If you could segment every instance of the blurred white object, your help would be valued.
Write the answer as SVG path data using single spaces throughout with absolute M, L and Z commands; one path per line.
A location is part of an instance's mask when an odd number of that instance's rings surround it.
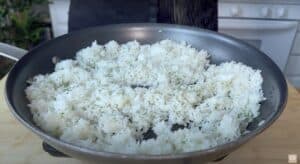
M 240 8 L 238 7 L 240 6 L 235 6 L 231 8 L 231 16 L 236 16 L 234 17 L 240 16 L 241 12 Z
M 68 33 L 68 16 L 69 12 L 70 0 L 52 0 L 50 4 L 49 5 L 50 14 L 52 25 L 53 32 L 54 36 L 55 37 Z

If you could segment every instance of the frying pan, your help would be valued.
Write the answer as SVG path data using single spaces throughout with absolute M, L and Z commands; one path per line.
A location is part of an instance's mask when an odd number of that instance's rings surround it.
M 62 152 L 72 157 L 102 163 L 154 163 L 202 163 L 214 160 L 227 155 L 260 133 L 272 124 L 279 116 L 282 112 L 285 106 L 287 98 L 287 85 L 284 76 L 280 70 L 269 57 L 255 48 L 239 40 L 210 31 L 197 28 L 177 25 L 157 24 L 149 24 L 126 24 L 112 25 L 90 28 L 62 36 L 47 42 L 35 48 L 23 56 L 25 51 L 18 49 L 5 50 L 4 55 L 9 56 L 14 59 L 19 59 L 9 73 L 7 79 L 5 89 L 6 100 L 11 111 L 16 118 L 24 125 L 47 143 Z M 236 61 L 241 62 L 254 68 L 262 70 L 262 76 L 264 80 L 262 88 L 267 99 L 261 104 L 260 115 L 252 122 L 247 127 L 251 132 L 244 135 L 234 141 L 208 149 L 199 151 L 175 154 L 160 155 L 126 154 L 115 153 L 100 151 L 95 151 L 88 148 L 81 147 L 60 140 L 46 133 L 37 126 L 35 124 L 32 119 L 32 114 L 27 106 L 28 102 L 25 96 L 24 90 L 27 85 L 26 80 L 38 74 L 50 73 L 54 71 L 53 57 L 57 57 L 61 59 L 73 58 L 77 51 L 90 45 L 92 41 L 97 40 L 101 45 L 111 40 L 115 40 L 121 43 L 133 40 L 137 40 L 142 43 L 153 43 L 164 39 L 169 39 L 177 41 L 186 41 L 194 47 L 198 49 L 206 49 L 211 55 L 211 62 L 217 64 L 227 61 Z M 265 121 L 260 127 L 259 122 L 263 120 Z

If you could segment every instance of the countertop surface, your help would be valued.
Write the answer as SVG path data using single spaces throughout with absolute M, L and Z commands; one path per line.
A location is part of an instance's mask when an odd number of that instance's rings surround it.
M 254 164 L 281 164 L 288 163 L 288 154 L 294 154 L 298 155 L 298 160 L 300 157 L 300 130 L 299 132 L 300 124 L 300 95 L 293 86 L 289 86 L 289 94 L 288 103 L 286 108 L 280 117 L 272 126 L 252 140 L 231 154 L 220 162 L 216 162 L 216 164 L 229 164 L 233 163 Z M 59 163 L 68 164 L 82 164 L 86 162 L 70 158 L 60 158 L 52 157 L 42 150 L 42 141 L 36 136 L 28 130 L 15 119 L 9 111 L 3 96 L 5 79 L 0 81 L 0 164 L 50 164 L 54 163 L 59 164 Z

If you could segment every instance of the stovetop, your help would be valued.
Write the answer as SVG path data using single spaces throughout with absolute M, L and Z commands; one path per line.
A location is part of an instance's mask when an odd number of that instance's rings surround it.
M 266 3 L 273 4 L 300 4 L 300 1 L 298 0 L 219 0 L 219 2 L 233 2 L 237 3 L 241 2 L 242 3 L 261 3 L 268 4 Z
M 257 19 L 261 19 L 284 20 L 300 20 L 300 1 L 298 0 L 219 0 L 218 9 L 218 16 L 222 18 L 228 18 Z

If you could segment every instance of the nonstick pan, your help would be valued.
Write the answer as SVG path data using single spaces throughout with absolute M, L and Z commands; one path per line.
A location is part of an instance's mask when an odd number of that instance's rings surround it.
M 58 150 L 72 157 L 102 163 L 184 163 L 202 163 L 214 160 L 227 155 L 260 133 L 272 124 L 279 116 L 282 112 L 285 106 L 287 98 L 287 85 L 283 74 L 273 61 L 266 55 L 255 48 L 239 40 L 210 31 L 192 27 L 162 24 L 119 24 L 90 28 L 58 37 L 39 46 L 30 51 L 21 57 L 25 51 L 18 49 L 4 50 L 4 55 L 9 56 L 14 59 L 19 59 L 9 73 L 7 79 L 5 89 L 6 100 L 13 115 L 24 125 L 30 130 L 39 136 L 44 141 Z M 186 41 L 194 47 L 198 49 L 206 49 L 211 55 L 211 61 L 216 64 L 227 61 L 236 61 L 241 62 L 254 68 L 262 70 L 264 95 L 267 99 L 261 104 L 260 115 L 247 127 L 250 132 L 231 142 L 205 150 L 178 154 L 156 155 L 134 155 L 96 151 L 67 143 L 49 135 L 42 130 L 33 122 L 31 112 L 27 106 L 28 102 L 25 96 L 24 90 L 27 85 L 26 81 L 30 78 L 38 74 L 50 73 L 54 71 L 54 65 L 52 61 L 54 57 L 62 59 L 73 58 L 77 51 L 88 46 L 96 39 L 98 43 L 103 44 L 111 40 L 115 40 L 121 43 L 133 40 L 137 40 L 142 43 L 153 43 L 165 39 L 169 39 L 177 41 Z M 264 120 L 264 122 L 260 127 L 258 123 Z

